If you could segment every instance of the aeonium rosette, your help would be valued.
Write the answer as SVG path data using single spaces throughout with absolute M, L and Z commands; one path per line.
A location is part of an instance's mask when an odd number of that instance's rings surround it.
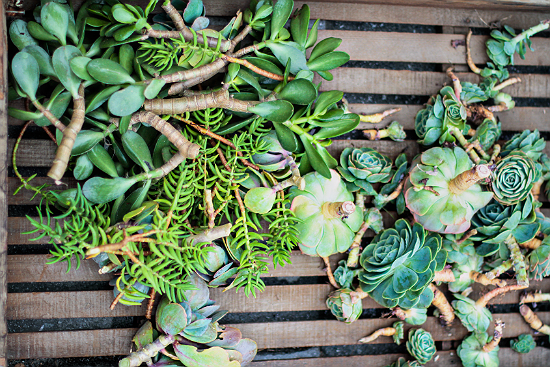
M 346 182 L 349 191 L 354 192 L 360 190 L 360 193 L 367 195 L 376 195 L 372 185 L 374 183 L 385 183 L 389 182 L 393 175 L 392 168 L 392 160 L 384 155 L 371 148 L 366 147 L 364 148 L 345 148 L 340 157 L 340 161 L 341 167 L 338 167 L 338 170 Z

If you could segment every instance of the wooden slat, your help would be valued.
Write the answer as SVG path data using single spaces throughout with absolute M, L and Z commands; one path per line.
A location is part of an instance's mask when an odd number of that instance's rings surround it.
M 50 140 L 23 139 L 20 144 L 17 153 L 17 160 L 16 162 L 17 166 L 25 167 L 50 167 L 55 156 L 55 144 Z M 13 149 L 15 143 L 15 139 L 8 139 L 8 160 L 10 167 L 11 164 Z
M 8 191 L 10 194 L 8 198 L 8 205 L 38 205 L 43 197 L 39 194 L 32 198 L 35 192 L 30 190 L 22 189 L 14 196 L 13 193 L 21 184 L 19 178 L 15 177 L 10 177 L 8 180 Z M 69 171 L 63 179 L 64 186 L 60 187 L 55 187 L 54 182 L 51 178 L 45 177 L 36 177 L 29 183 L 34 186 L 39 186 L 43 184 L 48 184 L 52 185 L 52 189 L 62 189 L 75 188 L 77 182 Z
M 358 339 L 364 335 L 368 335 L 379 328 L 390 326 L 396 319 L 361 319 L 349 325 L 335 320 L 239 324 L 229 325 L 239 328 L 244 336 L 256 341 L 259 349 L 312 347 L 321 346 L 352 345 L 356 344 Z M 68 331 L 35 333 L 16 333 L 8 335 L 8 358 L 13 359 L 82 357 L 126 354 L 130 348 L 131 339 L 137 329 L 104 329 L 100 330 Z M 430 331 L 435 341 L 458 340 L 463 339 L 469 332 L 461 325 L 445 329 L 439 324 L 439 320 L 434 317 L 430 317 L 422 327 Z M 523 333 L 532 333 L 532 329 L 525 323 L 520 315 L 516 314 L 494 314 L 493 317 L 502 319 L 508 325 L 504 330 L 504 338 L 516 337 Z M 372 344 L 387 343 L 393 343 L 391 337 L 380 337 Z M 550 321 L 550 312 L 537 313 L 542 321 L 546 323 Z M 406 325 L 405 329 L 410 329 L 411 325 Z M 492 325 L 488 332 L 492 334 Z
M 36 236 L 36 234 L 21 234 L 34 228 L 30 223 L 26 217 L 8 217 L 8 245 L 31 244 L 36 244 L 47 243 L 47 240 L 42 240 L 34 241 L 30 240 Z M 39 218 L 33 218 L 37 220 Z
M 438 92 L 444 84 L 450 84 L 449 78 L 442 72 L 398 71 L 394 70 L 378 69 L 346 68 L 340 68 L 333 71 L 334 81 L 323 81 L 321 91 L 334 90 L 339 90 L 350 93 L 385 94 L 412 95 L 431 95 Z M 502 90 L 516 98 L 550 98 L 550 75 L 530 74 L 520 74 L 521 82 L 508 87 Z M 457 73 L 457 77 L 462 81 L 479 82 L 479 77 L 472 73 Z
M 319 31 L 319 39 L 333 37 L 342 39 L 342 43 L 337 50 L 349 53 L 351 60 L 370 61 L 387 61 L 396 62 L 419 63 L 466 64 L 466 46 L 451 47 L 451 41 L 459 39 L 465 40 L 465 34 L 438 34 L 391 32 L 375 32 L 328 30 Z M 534 52 L 528 51 L 524 60 L 519 57 L 513 58 L 516 65 L 550 65 L 550 39 L 537 37 L 532 37 Z M 484 36 L 472 36 L 471 43 L 471 52 L 474 62 L 482 67 L 489 59 L 487 55 L 485 43 L 490 37 Z
M 550 7 L 546 0 L 415 0 L 413 4 L 416 6 L 421 6 L 425 7 L 430 6 L 448 8 L 464 8 L 487 9 L 504 9 L 520 11 L 523 10 L 546 10 Z M 387 0 L 383 1 L 379 0 L 320 0 L 321 2 L 325 2 L 333 4 L 333 6 L 337 6 L 341 3 L 350 3 L 377 4 L 384 3 L 399 6 L 404 6 L 411 5 L 411 1 L 407 0 Z
M 7 364 L 6 356 L 7 342 L 7 333 L 6 316 L 5 312 L 7 296 L 7 275 L 8 269 L 7 256 L 7 168 L 6 160 L 7 158 L 7 110 L 8 88 L 8 77 L 7 68 L 8 64 L 7 45 L 7 27 L 4 9 L 0 9 L 0 14 L 0 164 L 2 168 L 0 174 L 0 367 L 5 367 Z

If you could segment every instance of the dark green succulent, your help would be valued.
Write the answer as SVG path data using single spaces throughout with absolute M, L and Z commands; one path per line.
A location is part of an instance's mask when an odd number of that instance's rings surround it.
M 474 103 L 484 102 L 490 98 L 494 98 L 498 92 L 493 90 L 498 80 L 494 78 L 485 78 L 480 84 L 478 84 L 467 82 L 461 82 L 462 89 L 461 94 L 461 99 L 466 105 Z
M 385 183 L 389 182 L 393 175 L 392 168 L 392 161 L 386 156 L 371 148 L 364 148 L 347 148 L 341 153 L 340 160 L 341 167 L 338 167 L 338 170 L 346 182 L 349 191 L 353 192 L 358 191 L 366 195 L 377 195 L 372 185 L 374 183 Z
M 500 155 L 501 157 L 505 157 L 515 150 L 519 150 L 526 154 L 530 158 L 534 161 L 537 162 L 540 158 L 543 153 L 542 153 L 546 146 L 546 142 L 540 135 L 539 131 L 535 129 L 532 133 L 530 130 L 525 130 L 521 133 L 516 134 L 502 146 L 502 149 Z
M 514 150 L 501 160 L 497 164 L 496 168 L 493 173 L 493 178 L 491 182 L 491 188 L 494 194 L 494 198 L 501 203 L 505 205 L 514 205 L 523 200 L 529 195 L 534 184 L 540 177 L 541 173 L 531 158 L 526 154 L 519 150 Z
M 408 171 L 408 163 L 406 155 L 402 152 L 395 160 L 394 165 L 397 169 L 391 179 L 387 184 L 383 185 L 378 194 L 374 197 L 373 202 L 376 208 L 381 209 L 388 203 L 394 200 L 396 201 L 397 212 L 400 214 L 404 212 L 405 206 L 405 201 L 403 191 L 395 198 L 389 197 L 397 188 L 405 176 Z
M 423 329 L 411 329 L 409 332 L 408 340 L 406 344 L 406 347 L 408 351 L 420 364 L 424 364 L 430 361 L 434 356 L 436 352 L 435 343 L 431 334 Z
M 530 334 L 522 334 L 518 336 L 518 339 L 511 340 L 510 345 L 511 348 L 515 351 L 519 353 L 528 353 L 534 349 L 535 349 L 536 345 L 536 343 L 533 338 Z
M 486 352 L 483 347 L 493 339 L 484 331 L 480 331 L 479 333 L 474 333 L 464 339 L 463 341 L 457 349 L 457 353 L 464 367 L 498 367 L 499 363 L 498 353 L 499 349 L 498 345 L 490 351 Z
M 490 149 L 500 137 L 502 132 L 501 128 L 501 124 L 499 121 L 498 123 L 491 119 L 485 119 L 481 125 L 477 128 L 475 134 L 471 140 L 479 142 L 481 148 L 486 151 Z
M 361 288 L 371 296 L 375 301 L 384 306 L 390 308 L 398 306 L 405 308 L 427 308 L 433 300 L 433 293 L 428 287 L 436 272 L 443 269 L 447 257 L 446 253 L 442 248 L 442 241 L 439 235 L 427 232 L 420 224 L 416 223 L 412 226 L 404 219 L 399 219 L 395 224 L 394 228 L 387 229 L 375 236 L 373 240 L 364 250 L 360 259 L 360 264 L 364 270 L 359 276 Z
M 347 265 L 347 260 L 341 260 L 338 267 L 336 269 L 333 274 L 336 281 L 340 287 L 345 288 L 352 288 L 352 283 L 354 279 L 358 274 L 362 270 L 358 269 L 350 269 Z
M 331 312 L 338 320 L 349 324 L 357 320 L 362 312 L 362 302 L 360 297 L 354 297 L 351 289 L 342 288 L 330 293 L 326 301 L 327 306 Z
M 468 331 L 483 332 L 487 330 L 492 320 L 492 315 L 485 306 L 485 304 L 481 305 L 470 298 L 455 292 L 454 297 L 457 299 L 452 302 L 453 309 L 455 309 L 455 313 L 459 318 Z

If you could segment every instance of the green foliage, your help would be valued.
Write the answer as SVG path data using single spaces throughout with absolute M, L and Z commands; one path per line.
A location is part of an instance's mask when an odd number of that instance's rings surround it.
M 536 343 L 533 338 L 530 334 L 522 334 L 517 338 L 519 339 L 515 339 L 510 342 L 510 347 L 515 351 L 519 353 L 524 353 L 522 354 L 528 353 L 534 349 L 535 349 L 536 345 Z
M 406 345 L 408 352 L 421 364 L 425 364 L 431 360 L 434 356 L 436 352 L 435 343 L 430 333 L 422 329 L 413 329 L 409 331 L 409 336 Z

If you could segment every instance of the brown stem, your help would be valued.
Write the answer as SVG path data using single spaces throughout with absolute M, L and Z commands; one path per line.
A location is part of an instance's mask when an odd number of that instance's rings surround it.
M 478 233 L 476 229 L 473 229 L 468 232 L 462 237 L 458 240 L 455 242 L 459 245 L 460 245 L 470 238 L 472 236 L 477 234 Z
M 364 292 L 360 286 L 358 287 L 357 287 L 355 291 L 350 292 L 351 302 L 354 304 L 365 298 L 366 298 L 369 296 L 367 292 Z
M 527 286 L 521 285 L 509 285 L 507 286 L 493 289 L 493 290 L 487 293 L 481 297 L 476 301 L 476 307 L 482 308 L 486 306 L 489 301 L 495 297 L 503 294 L 509 292 L 507 291 L 519 290 L 527 288 Z
M 161 6 L 163 9 L 171 19 L 173 22 L 177 30 L 182 32 L 190 32 L 187 26 L 186 26 L 182 17 L 179 13 L 173 6 L 170 2 L 166 2 Z
M 433 282 L 452 282 L 456 281 L 455 276 L 452 271 L 451 269 L 445 269 L 440 271 L 436 272 L 434 277 Z
M 144 36 L 141 37 L 141 40 L 146 40 L 144 39 L 151 38 L 178 39 L 182 37 L 187 41 L 193 41 L 196 34 L 197 44 L 204 44 L 204 37 L 201 33 L 197 32 L 193 33 L 186 25 L 184 29 L 176 31 L 166 31 L 156 30 L 151 28 L 146 30 Z M 208 47 L 212 48 L 216 48 L 218 43 L 218 39 L 216 38 L 206 36 Z M 231 42 L 228 40 L 222 40 L 220 46 L 220 51 L 225 52 L 229 50 L 231 46 Z
M 497 347 L 503 335 L 503 330 L 505 325 L 504 321 L 503 323 L 500 319 L 496 319 L 495 324 L 494 333 L 492 341 L 488 343 L 483 346 L 483 351 L 487 353 L 489 353 L 494 350 L 495 347 Z
M 214 218 L 215 220 L 214 211 L 215 213 L 214 208 L 212 200 L 212 190 L 208 189 L 204 189 L 204 196 L 206 211 L 208 219 L 208 228 L 211 229 L 215 227 Z
M 476 134 L 476 130 L 472 128 L 470 128 L 467 133 L 467 135 L 472 136 L 474 136 Z
M 467 59 L 467 63 L 470 68 L 474 73 L 479 74 L 481 73 L 481 69 L 478 68 L 473 61 L 472 56 L 471 58 L 470 42 L 472 34 L 473 33 L 470 29 L 466 37 L 466 47 Z
M 175 341 L 175 335 L 160 335 L 155 341 L 145 346 L 137 351 L 132 353 L 119 361 L 119 367 L 136 367 L 140 366 L 145 362 L 148 366 L 152 365 L 152 358 L 156 356 L 157 354 Z
M 241 31 L 241 32 L 231 40 L 231 44 L 230 53 L 233 53 L 234 50 L 237 45 L 249 34 L 252 29 L 252 28 L 248 23 Z M 238 17 L 239 13 L 237 13 Z
M 345 216 L 348 216 L 354 213 L 355 209 L 355 204 L 351 201 L 347 201 L 343 202 L 325 202 L 322 206 L 322 212 L 326 218 L 341 218 Z
M 47 127 L 48 126 L 42 126 L 43 129 L 52 141 L 56 144 L 57 144 L 57 141 L 55 137 L 52 133 Z
M 147 304 L 146 312 L 145 316 L 147 320 L 151 320 L 153 308 L 155 302 L 156 294 L 157 294 L 155 289 L 153 288 L 150 289 L 149 295 L 150 297 Z
M 466 107 L 467 114 L 467 118 L 473 120 L 482 119 L 480 120 L 489 119 L 496 121 L 494 114 L 488 109 L 481 105 L 470 105 Z
M 121 291 L 115 298 L 112 302 L 110 306 L 110 309 L 113 310 L 119 302 L 120 300 L 124 295 L 123 291 L 122 293 Z
M 106 274 L 110 272 L 114 269 L 120 265 L 118 265 L 116 264 L 112 262 L 100 268 L 98 271 L 99 274 Z
M 249 69 L 258 74 L 271 79 L 279 81 L 284 81 L 284 76 L 273 73 L 262 69 L 254 65 L 246 60 L 235 58 L 224 54 L 221 58 L 229 62 L 238 64 L 244 66 Z M 290 81 L 296 79 L 289 75 L 288 80 Z
M 362 343 L 368 343 L 373 341 L 379 337 L 380 336 L 392 336 L 396 333 L 396 329 L 392 327 L 385 327 L 387 328 L 382 328 L 377 330 L 369 336 L 362 338 L 357 342 Z
M 392 314 L 401 320 L 404 320 L 412 315 L 412 309 L 404 310 L 399 307 L 395 307 L 392 311 Z
M 398 112 L 402 109 L 400 108 L 393 108 L 382 112 L 368 115 L 359 115 L 360 119 L 360 122 L 371 123 L 373 124 L 381 122 L 384 118 L 394 113 Z
M 512 77 L 514 78 L 510 78 L 494 87 L 492 90 L 494 91 L 498 91 L 508 86 L 512 85 L 516 83 L 521 82 L 521 79 L 518 77 Z
M 461 97 L 460 97 L 462 89 L 462 87 L 459 78 L 454 74 L 453 69 L 452 67 L 449 67 L 446 71 L 447 74 L 451 79 L 453 83 L 453 87 L 455 94 L 456 97 L 458 101 L 461 101 Z
M 144 233 L 139 233 L 129 236 L 126 235 L 126 231 L 127 230 L 123 229 L 124 237 L 122 241 L 116 243 L 112 243 L 106 244 L 89 249 L 86 253 L 86 257 L 90 258 L 94 257 L 98 255 L 102 252 L 115 252 L 121 250 L 130 242 L 151 242 L 155 240 L 147 237 L 158 232 L 158 230 L 151 230 Z
M 520 307 L 520 313 L 523 317 L 526 322 L 535 330 L 539 332 L 543 333 L 550 336 L 550 326 L 543 323 L 537 315 L 533 312 L 529 306 L 522 304 Z
M 440 315 L 441 319 L 445 326 L 451 325 L 455 318 L 454 310 L 448 301 L 443 293 L 432 283 L 430 283 L 429 287 L 434 294 L 434 298 L 431 304 L 436 307 L 440 311 Z
M 215 70 L 208 74 L 204 75 L 176 83 L 171 85 L 168 92 L 168 95 L 173 95 L 180 94 L 184 91 L 209 79 L 218 73 L 221 70 Z
M 503 112 L 508 110 L 509 109 L 506 103 L 502 102 L 498 105 L 486 107 L 488 108 L 486 109 L 493 113 L 498 112 Z
M 534 250 L 538 248 L 542 244 L 542 240 L 536 237 L 534 237 L 534 238 L 524 243 L 518 243 L 519 247 L 527 249 Z
M 385 202 L 389 202 L 397 198 L 401 193 L 403 189 L 404 185 L 405 182 L 408 176 L 408 174 L 406 175 L 404 175 L 399 184 L 393 192 L 390 195 L 389 194 L 385 200 Z
M 489 164 L 493 164 L 494 160 L 497 158 L 500 153 L 501 149 L 501 147 L 499 144 L 495 144 L 493 147 L 493 151 L 490 158 Z
M 73 112 L 70 123 L 63 131 L 63 136 L 60 144 L 57 149 L 55 158 L 51 168 L 48 173 L 48 177 L 52 178 L 57 185 L 61 184 L 61 179 L 63 176 L 67 167 L 71 154 L 72 149 L 77 135 L 80 131 L 84 121 L 85 111 L 85 104 L 84 93 L 85 85 L 83 81 L 79 87 L 77 96 L 73 99 L 74 105 Z
M 465 191 L 478 182 L 479 180 L 487 178 L 491 175 L 491 170 L 487 164 L 483 164 L 475 166 L 471 169 L 463 172 L 451 180 L 449 182 L 448 188 L 451 193 L 458 195 Z
M 525 294 L 520 297 L 520 303 L 534 303 L 550 301 L 550 293 L 538 293 L 530 292 Z
M 333 274 L 330 263 L 329 257 L 323 257 L 322 255 L 321 259 L 322 258 L 325 264 L 326 268 L 327 275 L 330 283 L 334 288 L 339 289 L 340 287 L 336 281 Z
M 207 229 L 200 233 L 190 236 L 186 238 L 186 242 L 190 244 L 196 244 L 208 242 L 212 242 L 215 240 L 229 236 L 231 232 L 232 224 L 228 223 L 223 225 Z
M 509 270 L 513 265 L 513 261 L 514 260 L 510 259 L 503 262 L 498 266 L 490 271 L 485 273 L 485 276 L 490 280 L 494 279 L 503 273 Z
M 204 135 L 208 136 L 217 140 L 233 149 L 236 149 L 235 145 L 230 141 L 215 133 L 205 128 L 190 120 L 185 119 L 179 116 L 175 115 L 174 118 L 187 124 Z M 241 162 L 245 165 L 259 171 L 261 168 L 243 158 L 242 159 L 243 155 L 240 151 L 236 151 L 236 153 L 240 158 Z
M 379 129 L 369 129 L 367 130 L 363 130 L 363 132 L 368 139 L 371 140 L 379 140 L 385 138 L 389 136 L 387 129 L 377 130 Z
M 61 122 L 52 114 L 50 110 L 45 109 L 37 100 L 33 101 L 32 100 L 33 105 L 52 123 L 52 125 L 58 129 L 63 132 L 66 128 L 66 126 Z
M 470 279 L 474 281 L 483 285 L 494 285 L 498 287 L 505 287 L 508 283 L 504 280 L 496 278 L 491 279 L 486 276 L 486 274 L 483 274 L 476 271 L 470 271 L 469 275 Z

